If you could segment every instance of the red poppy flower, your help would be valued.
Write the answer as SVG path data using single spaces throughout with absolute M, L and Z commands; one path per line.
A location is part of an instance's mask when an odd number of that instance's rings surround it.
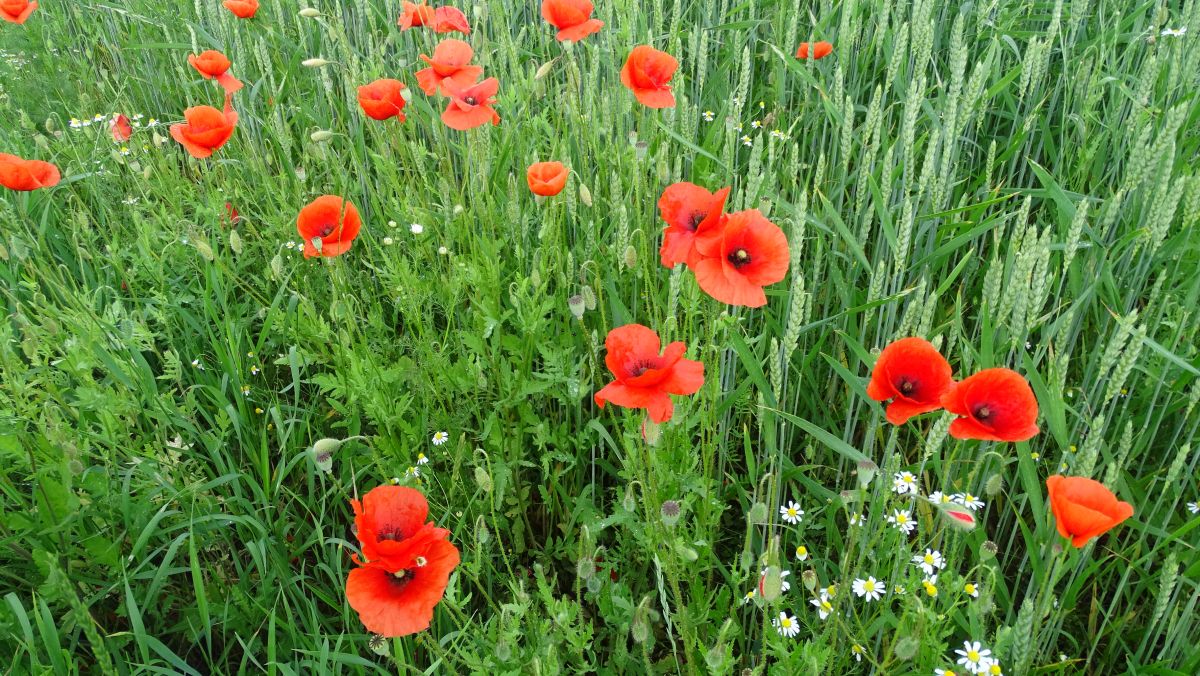
M 386 637 L 404 636 L 428 629 L 432 618 L 433 609 L 443 597 L 451 573 L 461 560 L 458 549 L 447 540 L 449 532 L 424 522 L 429 508 L 424 496 L 410 487 L 380 486 L 367 493 L 361 502 L 352 500 L 357 531 L 365 561 L 356 556 L 351 558 L 360 566 L 349 573 L 346 588 L 347 600 L 368 630 Z
M 799 46 L 795 55 L 797 59 L 810 59 L 819 60 L 832 53 L 833 47 L 831 43 L 825 41 L 821 41 L 812 44 L 810 50 L 810 43 L 806 42 L 802 42 Z
M 385 120 L 395 116 L 401 122 L 405 121 L 406 117 L 402 111 L 406 104 L 403 94 L 406 85 L 396 79 L 379 79 L 366 85 L 358 87 L 358 100 L 362 109 L 367 116 L 376 120 Z
M 678 67 L 678 61 L 670 55 L 646 45 L 634 47 L 621 70 L 621 82 L 632 91 L 639 102 L 650 108 L 661 108 L 674 107 L 675 100 L 669 83 Z
M 221 52 L 214 50 L 207 50 L 198 55 L 188 55 L 188 62 L 206 79 L 214 79 L 224 88 L 227 93 L 234 93 L 244 86 L 239 80 L 228 73 L 231 63 L 229 59 Z
M 670 268 L 680 263 L 686 263 L 694 254 L 695 237 L 698 233 L 722 226 L 723 210 L 730 188 L 726 187 L 714 194 L 692 183 L 680 182 L 667 186 L 657 203 L 661 218 L 667 223 L 660 252 L 662 264 Z
M 557 40 L 578 42 L 589 35 L 597 32 L 603 27 L 604 23 L 591 17 L 594 7 L 590 0 L 543 0 L 541 7 L 541 15 L 549 23 L 559 30 L 556 36 Z
M 227 219 L 231 227 L 235 227 L 240 223 L 241 219 L 238 211 L 230 202 L 226 202 L 225 206 Z
M 962 417 L 954 420 L 949 429 L 950 435 L 958 439 L 969 439 L 1018 442 L 1027 440 L 1039 432 L 1036 422 L 1039 406 L 1027 381 L 1016 372 L 1005 368 L 989 368 L 981 371 L 963 380 L 947 390 L 942 397 L 942 406 L 949 412 Z
M 552 161 L 535 163 L 527 169 L 527 181 L 530 189 L 534 194 L 547 197 L 559 194 L 564 188 L 568 177 L 569 171 L 561 162 Z
M 304 256 L 307 258 L 319 256 L 326 257 L 335 257 L 348 251 L 361 229 L 361 218 L 355 206 L 341 197 L 330 195 L 324 195 L 315 199 L 300 211 L 297 221 L 297 229 L 304 242 Z M 320 251 L 313 244 L 314 238 L 321 241 Z
M 756 209 L 729 214 L 723 228 L 708 229 L 696 235 L 694 256 L 688 262 L 701 289 L 720 302 L 758 308 L 767 302 L 763 287 L 778 282 L 786 276 L 790 256 L 787 239 L 783 232 Z
M 625 408 L 646 409 L 653 423 L 664 423 L 673 415 L 673 405 L 669 394 L 690 395 L 699 390 L 704 381 L 704 366 L 702 362 L 683 358 L 686 348 L 684 342 L 672 342 L 660 353 L 660 339 L 653 330 L 638 324 L 629 324 L 610 331 L 606 338 L 606 365 L 616 378 L 593 396 L 596 403 L 601 409 L 609 402 Z
M 402 3 L 402 12 L 398 20 L 398 24 L 402 31 L 408 30 L 414 27 L 433 24 L 435 20 L 435 9 L 424 3 L 416 4 L 406 1 Z
M 466 15 L 460 10 L 454 7 L 444 6 L 436 9 L 434 13 L 434 18 L 432 26 L 436 33 L 442 33 L 459 32 L 465 34 L 469 34 L 471 30 Z
M 9 189 L 17 191 L 30 191 L 57 185 L 61 177 L 59 170 L 55 165 L 47 162 L 35 160 L 26 160 L 14 155 L 0 153 L 0 184 Z
M 37 1 L 23 0 L 0 0 L 0 18 L 11 23 L 18 24 L 23 24 L 38 7 Z
M 473 56 L 473 50 L 468 43 L 457 39 L 445 39 L 436 46 L 432 58 L 421 53 L 420 58 L 431 66 L 415 73 L 419 85 L 427 95 L 434 95 L 442 86 L 444 80 L 450 79 L 460 88 L 466 88 L 475 83 L 484 70 L 481 66 L 469 64 Z
M 114 142 L 122 143 L 127 141 L 131 138 L 132 132 L 132 128 L 129 118 L 123 114 L 116 114 L 112 119 L 110 125 L 111 132 Z
M 210 106 L 198 106 L 187 109 L 184 114 L 185 123 L 172 125 L 169 130 L 172 137 L 178 142 L 195 158 L 206 158 L 226 143 L 232 135 L 238 120 L 238 113 L 232 109 L 231 96 L 227 91 L 223 111 Z
M 259 8 L 259 0 L 224 0 L 223 5 L 237 17 L 243 19 L 254 17 Z
M 1070 539 L 1075 547 L 1083 547 L 1090 539 L 1101 535 L 1134 514 L 1134 508 L 1128 503 L 1119 501 L 1115 495 L 1102 484 L 1089 478 L 1054 475 L 1047 479 L 1047 486 L 1051 507 L 1059 534 Z
M 948 362 L 930 342 L 918 337 L 908 337 L 893 342 L 884 348 L 876 361 L 866 395 L 877 401 L 893 400 L 886 408 L 887 421 L 895 425 L 902 425 L 911 417 L 942 408 L 941 397 L 953 385 L 952 370 Z
M 481 82 L 462 89 L 451 79 L 444 79 L 441 86 L 443 91 L 451 100 L 441 117 L 444 123 L 453 129 L 462 131 L 481 126 L 490 121 L 494 125 L 500 124 L 500 117 L 491 106 L 496 102 L 495 96 L 499 84 L 497 78 L 489 78 Z

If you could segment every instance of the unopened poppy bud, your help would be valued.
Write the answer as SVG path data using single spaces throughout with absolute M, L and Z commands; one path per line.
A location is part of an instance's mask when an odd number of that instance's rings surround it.
M 320 15 L 320 11 L 314 8 L 308 7 L 302 9 L 298 12 L 301 17 L 310 18 L 316 17 Z
M 301 62 L 302 66 L 310 68 L 317 68 L 322 67 L 330 63 L 330 62 L 322 58 L 310 58 Z
M 1001 474 L 997 473 L 992 475 L 985 484 L 984 491 L 987 496 L 992 497 L 1000 493 L 1004 487 L 1004 480 Z
M 534 80 L 539 80 L 549 73 L 552 68 L 555 62 L 552 60 L 540 66 L 535 73 Z
M 271 259 L 270 266 L 273 278 L 277 279 L 283 276 L 283 259 L 278 253 Z
M 597 306 L 597 299 L 595 294 L 590 286 L 584 285 L 581 289 L 581 295 L 583 296 L 586 308 L 590 311 L 594 311 Z
M 579 197 L 581 202 L 587 206 L 592 206 L 593 202 L 591 193 L 587 186 L 581 183 L 579 186 Z
M 681 507 L 679 502 L 674 500 L 667 500 L 662 503 L 660 510 L 661 517 L 664 524 L 669 527 L 674 527 L 678 521 L 681 513 Z
M 960 530 L 969 531 L 974 529 L 977 524 L 975 517 L 971 512 L 955 508 L 946 508 L 941 510 L 942 515 L 950 525 Z
M 653 447 L 657 446 L 661 438 L 661 434 L 662 426 L 648 417 L 643 421 L 642 428 L 642 435 L 644 440 L 649 446 Z
M 639 161 L 644 159 L 648 152 L 648 143 L 643 141 L 639 141 L 634 144 L 635 154 L 636 157 Z
M 199 253 L 208 261 L 213 261 L 215 257 L 211 248 L 207 242 L 203 240 L 197 239 L 193 244 Z
M 568 300 L 568 306 L 571 313 L 576 320 L 581 320 L 586 310 L 584 299 L 581 295 L 573 295 Z
M 486 544 L 490 539 L 490 532 L 482 515 L 477 518 L 475 526 L 476 540 L 481 545 Z
M 749 521 L 753 524 L 762 524 L 766 522 L 768 518 L 769 512 L 767 505 L 761 502 L 757 502 L 753 504 L 748 516 Z
M 622 503 L 623 508 L 628 512 L 634 512 L 636 509 L 636 501 L 633 492 L 632 487 L 628 487 L 626 491 Z
M 649 637 L 649 629 L 643 617 L 635 614 L 634 620 L 631 625 L 631 635 L 634 641 L 638 643 L 645 643 Z
M 481 489 L 489 493 L 493 490 L 493 482 L 488 472 L 481 466 L 476 466 L 474 470 L 474 478 Z
M 695 562 L 699 557 L 698 552 L 681 540 L 675 542 L 675 549 L 680 558 L 687 562 Z
M 589 557 L 583 557 L 577 561 L 576 572 L 577 576 L 585 581 L 591 579 L 595 574 L 596 570 L 595 561 Z
M 624 254 L 624 264 L 631 269 L 637 266 L 637 253 L 635 248 L 631 245 L 626 247 Z
M 875 463 L 868 459 L 865 459 L 858 462 L 858 478 L 859 486 L 864 489 L 870 485 L 877 473 L 879 468 Z
M 238 230 L 230 230 L 229 241 L 230 247 L 234 254 L 241 254 L 242 250 L 242 243 L 241 238 L 237 231 Z
M 801 577 L 802 582 L 806 589 L 811 592 L 815 591 L 817 584 L 817 577 L 815 571 L 809 569 L 802 572 Z
M 907 636 L 897 642 L 893 650 L 897 658 L 903 661 L 907 661 L 914 658 L 920 646 L 920 642 L 915 637 Z
M 334 136 L 333 132 L 326 130 L 319 130 L 314 132 L 310 135 L 310 139 L 314 142 L 321 143 L 330 140 Z
M 776 566 L 768 566 L 759 581 L 759 591 L 764 601 L 771 602 L 779 598 L 782 593 L 782 572 L 780 568 Z

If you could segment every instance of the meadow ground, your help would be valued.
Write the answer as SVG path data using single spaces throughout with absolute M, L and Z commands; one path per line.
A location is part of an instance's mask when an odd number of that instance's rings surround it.
M 62 180 L 37 191 L 0 190 L 0 652 L 5 673 L 402 673 L 1177 674 L 1198 674 L 1200 398 L 1200 133 L 1200 2 L 1123 0 L 829 1 L 597 0 L 599 31 L 565 45 L 532 0 L 460 1 L 470 34 L 400 29 L 394 0 L 264 0 L 254 18 L 238 19 L 217 0 L 45 1 L 21 24 L 0 21 L 0 152 L 56 164 Z M 1030 411 L 1003 398 L 932 411 L 892 425 L 873 378 L 882 348 L 907 335 L 929 339 L 961 380 L 991 366 L 1012 369 L 1036 396 L 1038 433 L 1020 442 L 961 439 L 966 425 Z M 727 214 L 758 208 L 787 243 L 764 250 L 777 267 L 759 308 L 714 300 L 714 276 L 742 269 L 741 249 L 665 268 L 659 196 L 680 180 L 728 193 Z M 449 97 L 418 88 L 419 57 L 451 37 L 468 41 L 485 78 L 497 77 L 499 122 L 460 132 L 442 121 Z M 222 84 L 202 77 L 187 57 L 212 48 L 230 57 L 237 127 L 210 159 L 196 159 L 168 132 L 190 106 L 223 106 Z M 349 500 L 397 483 L 425 494 L 436 530 L 366 533 Z M 320 194 L 344 197 L 361 213 L 361 231 L 342 255 L 306 257 L 297 215 Z M 1050 500 L 1050 476 L 1092 477 L 1133 507 L 1133 516 L 1077 547 L 1059 532 L 1107 510 L 1092 497 Z M 622 65 L 638 44 L 675 56 L 674 107 L 648 108 L 621 82 Z M 350 575 L 397 576 L 369 593 L 423 590 L 437 603 L 428 628 L 402 608 L 371 618 L 346 597 Z M 688 361 L 625 357 L 609 331 L 634 322 L 687 346 Z M 356 88 L 382 77 L 407 85 L 406 121 L 365 116 Z M 669 371 L 673 416 L 648 426 L 634 378 L 648 367 Z M 528 165 L 559 160 L 571 170 L 561 194 L 535 198 L 525 180 Z M 421 545 L 446 556 L 387 567 L 393 550 Z M 379 638 L 366 629 L 403 621 L 417 626 Z M 25 166 L 0 158 L 0 180 Z M 604 408 L 593 396 L 617 377 Z M 732 215 L 713 245 L 729 244 Z

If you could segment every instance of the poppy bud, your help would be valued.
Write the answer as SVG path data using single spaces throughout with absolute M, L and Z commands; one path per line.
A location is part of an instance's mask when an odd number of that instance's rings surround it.
M 554 64 L 553 60 L 546 63 L 539 67 L 535 73 L 534 80 L 539 80 L 549 73 L 552 68 Z
M 910 636 L 906 636 L 896 643 L 893 651 L 897 658 L 903 661 L 907 661 L 914 658 L 920 646 L 920 642 L 914 637 Z
M 636 267 L 637 259 L 636 249 L 631 245 L 626 247 L 624 254 L 624 262 L 626 266 L 631 269 Z
M 748 515 L 749 521 L 753 524 L 762 524 L 767 521 L 769 512 L 767 505 L 761 502 L 755 502 Z
M 334 136 L 333 132 L 326 130 L 320 130 L 313 132 L 310 136 L 311 140 L 319 143 L 327 141 Z
M 278 279 L 282 277 L 283 273 L 283 262 L 282 258 L 278 253 L 271 259 L 270 266 L 273 278 Z
M 622 505 L 626 512 L 634 512 L 636 509 L 636 501 L 633 492 L 632 487 L 628 487 L 626 491 Z
M 587 206 L 592 206 L 592 196 L 587 186 L 581 183 L 579 187 L 579 197 L 581 202 Z
M 681 540 L 675 542 L 675 548 L 678 555 L 686 562 L 695 562 L 698 558 L 698 552 L 689 546 Z
M 474 470 L 474 478 L 481 489 L 489 493 L 493 490 L 494 484 L 488 472 L 481 466 L 476 466 Z
M 779 598 L 782 593 L 782 570 L 777 566 L 768 566 L 761 578 L 759 584 L 759 590 L 764 601 L 771 602 Z
M 194 246 L 201 255 L 203 257 L 210 262 L 215 259 L 214 253 L 208 243 L 202 240 L 197 239 L 194 243 Z
M 642 425 L 642 435 L 645 442 L 652 447 L 657 446 L 661 436 L 661 425 L 655 423 L 648 415 Z
M 343 442 L 341 440 L 329 438 L 322 438 L 314 443 L 311 450 L 314 461 L 321 469 L 328 472 L 332 465 L 331 456 L 338 451 Z
M 955 508 L 946 508 L 939 511 L 950 525 L 960 530 L 969 531 L 974 529 L 977 524 L 975 517 L 971 512 Z
M 490 541 L 490 532 L 482 515 L 477 518 L 475 526 L 476 532 L 476 539 L 480 545 L 485 544 Z
M 634 641 L 638 643 L 645 643 L 649 637 L 649 630 L 645 618 L 640 614 L 635 614 L 631 627 L 631 635 Z
M 299 16 L 307 18 L 312 18 L 316 17 L 320 15 L 320 11 L 314 8 L 308 7 L 299 10 Z
M 596 570 L 595 561 L 589 557 L 584 557 L 577 560 L 576 573 L 578 577 L 586 581 L 591 579 L 595 574 Z
M 583 296 L 586 308 L 590 311 L 594 311 L 597 306 L 597 299 L 593 291 L 590 286 L 584 285 L 581 289 L 581 295 Z
M 229 237 L 229 241 L 230 247 L 234 254 L 241 254 L 242 250 L 242 242 L 240 236 L 236 230 L 231 230 Z
M 330 63 L 330 62 L 322 58 L 311 58 L 305 60 L 301 62 L 302 66 L 310 68 L 317 68 L 322 67 Z
M 985 484 L 984 489 L 985 495 L 992 497 L 998 494 L 1003 490 L 1004 484 L 1004 480 L 1002 475 L 998 473 L 992 475 Z
M 586 310 L 584 298 L 580 295 L 573 295 L 568 300 L 568 306 L 571 313 L 576 320 L 581 320 Z

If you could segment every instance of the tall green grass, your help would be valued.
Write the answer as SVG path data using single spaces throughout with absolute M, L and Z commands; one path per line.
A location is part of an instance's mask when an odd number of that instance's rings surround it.
M 320 17 L 298 16 L 302 3 L 266 0 L 256 19 L 238 22 L 215 1 L 45 2 L 24 27 L 0 26 L 0 151 L 55 161 L 65 180 L 53 190 L 0 194 L 0 369 L 0 643 L 14 673 L 848 673 L 925 674 L 950 665 L 963 640 L 983 641 L 1011 673 L 1190 674 L 1200 672 L 1196 517 L 1200 371 L 1199 105 L 1200 2 L 939 2 L 598 2 L 604 30 L 567 50 L 529 1 L 483 0 L 467 7 L 477 62 L 500 81 L 502 125 L 464 133 L 447 129 L 412 77 L 440 36 L 397 29 L 398 1 L 313 1 Z M 464 556 L 429 632 L 373 646 L 342 594 L 354 541 L 347 499 L 394 478 L 420 487 Z M 894 429 L 864 390 L 878 348 L 906 334 L 933 339 L 961 376 L 988 366 L 1014 367 L 1028 377 L 1040 402 L 1042 434 L 1023 444 L 956 442 L 940 413 Z M 689 273 L 659 266 L 658 194 L 676 180 L 732 189 L 730 208 L 760 208 L 789 234 L 793 266 L 761 310 L 728 310 L 700 292 Z M 601 356 L 606 331 L 632 321 L 650 326 L 706 363 L 707 385 L 678 405 L 657 446 L 642 442 L 639 414 L 594 407 L 591 394 L 609 380 Z M 1043 479 L 1054 472 L 1098 478 L 1137 509 L 1127 523 L 1079 551 L 1058 552 Z M 187 66 L 187 54 L 220 48 L 244 82 L 235 137 L 208 162 L 189 159 L 165 132 L 188 105 L 220 105 L 220 92 Z M 347 196 L 364 214 L 365 230 L 345 257 L 312 263 L 295 249 L 297 210 L 323 192 Z M 923 491 L 972 492 L 987 502 L 974 532 L 951 532 L 921 503 L 916 536 L 904 540 L 884 519 L 909 503 L 889 490 L 893 471 L 917 472 Z M 645 42 L 679 57 L 675 110 L 643 110 L 618 80 L 626 53 Z M 415 90 L 405 123 L 378 124 L 359 113 L 354 88 L 378 77 L 398 77 Z M 523 186 L 526 165 L 559 159 L 574 171 L 564 194 L 539 202 Z M 101 123 L 73 129 L 68 122 L 114 111 L 145 116 L 123 156 Z M 741 603 L 766 565 L 790 569 L 791 590 L 770 602 Z M 910 556 L 931 546 L 947 557 L 937 599 L 925 596 Z M 870 574 L 908 589 L 871 605 L 851 596 L 850 581 Z M 315 439 L 353 437 L 323 474 L 307 454 Z M 806 586 L 838 585 L 835 616 L 819 621 Z M 800 40 L 832 40 L 833 55 L 812 63 L 791 58 Z M 800 618 L 801 635 L 785 640 L 769 625 L 782 609 Z M 778 505 L 795 498 L 808 514 L 798 527 L 779 522 Z M 862 491 L 856 471 L 867 458 L 880 475 Z M 683 504 L 676 525 L 659 516 L 665 500 Z M 243 216 L 235 230 L 224 220 L 227 202 Z M 580 321 L 567 308 L 573 295 L 586 300 Z M 980 584 L 978 600 L 959 593 L 966 580 Z

